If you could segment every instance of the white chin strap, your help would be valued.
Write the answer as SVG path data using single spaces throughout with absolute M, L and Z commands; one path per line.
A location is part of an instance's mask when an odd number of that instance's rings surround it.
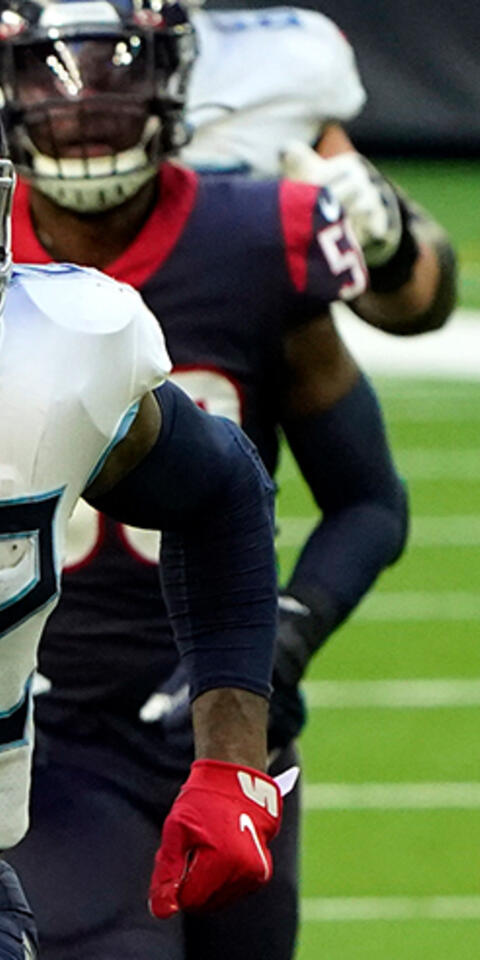
M 36 188 L 61 206 L 78 212 L 91 213 L 104 211 L 120 205 L 134 195 L 146 181 L 156 173 L 156 167 L 151 164 L 143 147 L 140 145 L 114 155 L 99 157 L 54 159 L 33 150 L 32 170 L 29 174 L 29 178 Z

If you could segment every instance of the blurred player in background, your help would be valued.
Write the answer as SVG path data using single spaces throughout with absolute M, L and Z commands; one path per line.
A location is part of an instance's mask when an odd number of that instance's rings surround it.
M 0 632 L 2 640 L 0 683 L 0 848 L 3 853 L 18 843 L 27 830 L 33 729 L 31 686 L 40 635 L 58 600 L 68 518 L 80 496 L 128 521 L 163 529 L 162 572 L 165 595 L 192 691 L 196 755 L 189 777 L 165 822 L 161 847 L 156 856 L 150 892 L 152 912 L 164 918 L 183 908 L 226 902 L 265 883 L 272 873 L 268 842 L 278 830 L 281 808 L 279 789 L 265 773 L 267 710 L 276 621 L 276 596 L 273 539 L 272 486 L 253 447 L 233 424 L 205 415 L 175 386 L 164 383 L 156 397 L 149 391 L 163 382 L 171 367 L 160 326 L 134 290 L 96 273 L 66 264 L 38 267 L 12 266 L 10 247 L 10 211 L 14 181 L 13 167 L 4 152 L 0 164 L 0 384 L 2 411 L 0 429 Z M 0 957 L 4 960 L 26 960 L 35 956 L 36 934 L 32 916 L 13 869 L 0 860 Z M 134 879 L 147 916 L 145 871 Z M 80 878 L 71 871 L 72 897 Z
M 330 301 L 351 298 L 370 322 L 394 325 L 428 313 L 445 278 L 438 264 L 434 275 L 407 227 L 403 252 L 381 275 L 389 290 L 364 294 L 364 264 L 335 199 L 313 187 L 233 178 L 201 178 L 162 159 L 183 138 L 182 104 L 191 57 L 188 27 L 177 8 L 121 8 L 89 2 L 7 8 L 0 54 L 12 152 L 25 178 L 17 195 L 14 242 L 17 256 L 39 262 L 68 258 L 102 267 L 113 276 L 131 280 L 166 327 L 177 379 L 201 406 L 242 423 L 257 443 L 270 473 L 276 470 L 280 424 L 323 512 L 323 519 L 302 551 L 282 605 L 269 743 L 279 768 L 293 757 L 291 743 L 303 720 L 297 685 L 311 655 L 348 615 L 385 565 L 394 561 L 403 548 L 406 528 L 405 493 L 392 465 L 375 397 L 338 337 L 327 314 Z M 289 958 L 293 950 L 297 916 L 296 866 L 298 791 L 285 799 L 286 828 L 278 839 L 275 885 L 241 907 L 210 918 L 180 917 L 165 926 L 145 929 L 137 885 L 132 880 L 148 861 L 166 811 L 188 767 L 192 738 L 185 711 L 186 677 L 176 666 L 176 656 L 158 589 L 154 562 L 158 550 L 129 527 L 114 526 L 104 517 L 86 512 L 76 520 L 74 551 L 65 581 L 65 600 L 50 628 L 40 662 L 47 692 L 39 698 L 38 716 L 43 736 L 38 754 L 34 814 L 35 830 L 15 855 L 41 919 L 45 957 L 60 960 L 74 943 L 77 957 L 137 957 L 163 950 L 170 958 L 242 956 Z M 74 892 L 65 881 L 72 868 L 81 879 Z M 56 863 L 44 867 L 47 849 L 55 851 Z
M 405 284 L 405 301 L 385 311 L 382 301 L 363 312 L 358 304 L 352 307 L 370 323 L 390 332 L 407 335 L 439 328 L 450 314 L 455 302 L 456 259 L 444 230 L 426 212 L 390 184 L 368 160 L 357 153 L 343 126 L 358 115 L 367 100 L 351 46 L 342 32 L 328 17 L 313 11 L 284 6 L 253 10 L 209 11 L 192 8 L 199 49 L 189 88 L 188 117 L 195 135 L 180 156 L 198 170 L 242 172 L 257 176 L 282 176 L 329 187 L 349 215 L 369 266 L 371 287 L 382 293 L 398 293 L 398 287 L 413 274 L 416 285 L 416 294 Z M 413 266 L 412 234 L 417 256 Z
M 307 144 L 316 144 L 332 125 L 348 123 L 358 115 L 365 104 L 366 96 L 358 71 L 352 47 L 336 25 L 323 14 L 288 6 L 254 10 L 234 9 L 230 11 L 203 10 L 192 4 L 192 19 L 197 37 L 198 55 L 193 68 L 187 96 L 187 118 L 195 135 L 181 153 L 183 161 L 200 170 L 242 172 L 265 177 L 278 176 L 281 154 L 289 140 L 295 139 Z

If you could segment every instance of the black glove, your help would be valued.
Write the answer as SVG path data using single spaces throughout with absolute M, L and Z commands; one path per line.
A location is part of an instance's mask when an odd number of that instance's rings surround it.
M 327 639 L 331 626 L 331 617 L 327 619 L 315 613 L 304 604 L 289 595 L 280 595 L 279 600 L 279 621 L 273 675 L 273 692 L 270 704 L 268 743 L 269 750 L 282 749 L 298 736 L 306 722 L 307 715 L 304 697 L 298 685 L 312 655 Z

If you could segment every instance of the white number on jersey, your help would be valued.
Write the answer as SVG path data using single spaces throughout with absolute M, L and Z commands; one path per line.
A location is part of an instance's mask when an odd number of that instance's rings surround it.
M 317 239 L 332 273 L 336 276 L 349 270 L 351 279 L 340 288 L 339 295 L 342 299 L 351 300 L 363 293 L 366 286 L 366 269 L 364 265 L 363 255 L 352 228 L 348 220 L 342 220 L 317 232 Z M 346 238 L 348 245 L 346 249 L 342 249 L 340 245 Z

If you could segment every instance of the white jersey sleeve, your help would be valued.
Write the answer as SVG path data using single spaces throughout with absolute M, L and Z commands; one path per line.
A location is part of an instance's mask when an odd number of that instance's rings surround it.
M 36 653 L 42 629 L 58 598 L 68 519 L 75 503 L 113 445 L 124 434 L 135 413 L 136 404 L 147 391 L 163 381 L 171 368 L 160 327 L 135 291 L 96 272 L 65 265 L 14 268 L 0 325 L 0 395 L 2 403 L 0 426 L 0 638 L 2 642 L 0 662 L 0 850 L 19 842 L 28 824 L 28 798 L 33 734 L 30 679 L 36 664 Z
M 50 275 L 57 270 L 54 288 L 56 296 L 52 299 L 52 285 L 44 282 L 46 267 L 38 271 L 31 267 L 21 272 L 23 289 L 30 299 L 49 319 L 49 326 L 56 341 L 57 351 L 69 349 L 74 342 L 79 370 L 89 369 L 90 375 L 81 387 L 82 402 L 96 428 L 111 442 L 126 412 L 136 404 L 144 394 L 162 382 L 172 369 L 161 327 L 138 293 L 129 284 L 121 284 L 92 269 L 80 269 L 64 264 L 48 266 Z M 22 269 L 15 267 L 17 275 Z
M 278 160 L 280 151 L 289 140 L 296 139 L 311 143 L 317 140 L 327 121 L 349 121 L 360 112 L 366 97 L 358 72 L 352 47 L 334 23 L 322 14 L 297 8 L 280 7 L 251 11 L 198 11 L 193 15 L 199 43 L 199 55 L 193 70 L 188 103 L 188 118 L 194 132 L 192 141 L 182 152 L 182 160 L 198 169 L 246 170 L 262 176 L 276 176 L 279 172 Z

